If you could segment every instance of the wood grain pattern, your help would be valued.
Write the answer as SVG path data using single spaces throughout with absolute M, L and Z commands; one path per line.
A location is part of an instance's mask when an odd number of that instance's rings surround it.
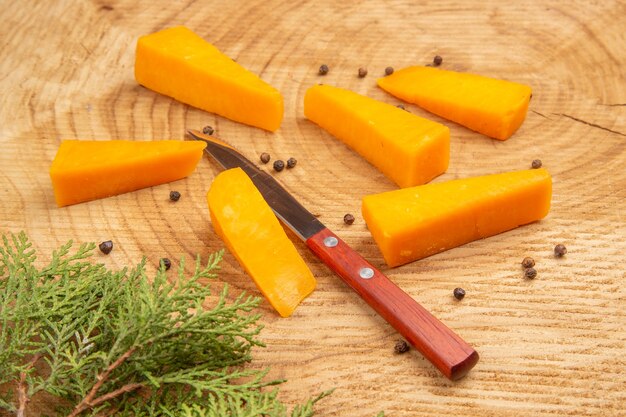
M 223 246 L 212 230 L 204 196 L 219 168 L 205 161 L 189 179 L 128 194 L 61 209 L 56 208 L 47 171 L 61 139 L 182 139 L 185 129 L 213 125 L 218 134 L 254 160 L 263 151 L 275 158 L 298 158 L 297 168 L 276 174 L 288 190 L 344 240 L 480 352 L 482 360 L 461 382 L 449 382 L 416 351 L 401 356 L 392 353 L 397 334 L 299 242 L 297 246 L 318 280 L 318 288 L 289 319 L 280 319 L 265 302 L 262 307 L 266 348 L 257 350 L 256 367 L 272 366 L 271 377 L 287 378 L 281 396 L 292 404 L 326 388 L 337 387 L 334 394 L 319 404 L 320 416 L 370 416 L 383 408 L 390 416 L 592 416 L 622 416 L 626 397 L 626 301 L 624 257 L 626 250 L 626 42 L 624 2 L 544 1 L 510 2 L 445 0 L 423 4 L 405 1 L 229 1 L 101 0 L 9 1 L 0 1 L 0 231 L 28 231 L 37 249 L 46 252 L 69 239 L 88 241 L 114 240 L 115 250 L 96 259 L 116 268 L 138 262 L 144 253 L 155 268 L 160 257 L 205 256 Z M 449 170 L 435 181 L 527 168 L 533 159 L 540 158 L 554 178 L 553 208 L 547 219 L 394 269 L 388 269 L 359 215 L 362 195 L 394 189 L 394 185 L 356 154 L 303 117 L 302 97 L 309 86 L 321 82 L 341 86 L 396 105 L 398 101 L 376 87 L 375 79 L 388 65 L 399 67 L 429 62 L 436 53 L 443 57 L 443 67 L 523 82 L 534 87 L 528 118 L 511 140 L 500 143 L 407 105 L 410 111 L 446 124 L 451 128 L 451 160 Z M 134 45 L 138 36 L 176 24 L 185 24 L 284 93 L 286 112 L 282 127 L 274 135 L 194 109 L 137 86 L 133 78 Z M 235 292 L 257 290 L 229 253 L 223 262 L 221 277 Z M 524 281 L 520 261 L 527 255 L 537 260 L 538 278 Z M 556 243 L 566 244 L 569 254 L 557 260 L 551 252 Z M 36 399 L 30 406 L 44 413 L 52 410 L 44 399 Z M 468 292 L 460 303 L 451 294 L 458 285 Z M 167 198 L 173 188 L 181 192 L 182 199 L 173 205 Z M 341 223 L 347 211 L 358 216 L 352 227 Z M 316 74 L 322 62 L 331 67 L 324 79 Z M 368 67 L 369 75 L 362 79 L 356 76 L 358 67 Z

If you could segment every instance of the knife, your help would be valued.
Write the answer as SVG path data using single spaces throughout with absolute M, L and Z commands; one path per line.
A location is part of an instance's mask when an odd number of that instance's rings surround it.
M 205 151 L 225 169 L 240 167 L 249 176 L 268 204 L 280 220 L 305 242 L 308 248 L 332 270 L 380 315 L 447 377 L 452 380 L 461 379 L 477 362 L 480 356 L 474 349 L 362 257 L 326 227 L 312 214 L 308 211 L 271 176 L 258 168 L 250 161 L 228 144 L 218 139 L 195 130 L 189 130 L 188 134 L 194 139 L 203 141 L 207 144 Z

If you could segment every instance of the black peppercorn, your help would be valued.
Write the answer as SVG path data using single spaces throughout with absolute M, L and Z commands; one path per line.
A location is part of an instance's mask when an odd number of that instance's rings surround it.
M 535 268 L 530 267 L 525 269 L 524 274 L 525 278 L 529 279 L 533 279 L 537 276 L 537 272 Z
M 326 75 L 329 71 L 329 67 L 325 64 L 324 64 L 319 67 L 319 75 Z
M 437 55 L 433 58 L 433 62 L 434 66 L 440 66 L 443 60 L 441 56 Z
M 263 164 L 265 164 L 269 162 L 271 158 L 269 153 L 264 152 L 260 155 L 260 159 Z
M 455 288 L 453 291 L 453 296 L 458 300 L 462 300 L 464 297 L 466 293 L 464 289 L 460 288 Z
M 350 225 L 354 224 L 355 218 L 352 214 L 349 213 L 345 215 L 343 219 L 345 224 Z
M 285 163 L 281 160 L 277 160 L 273 163 L 273 167 L 275 171 L 279 172 L 283 170 L 285 166 Z
M 358 77 L 360 78 L 364 78 L 367 74 L 368 72 L 366 68 L 361 67 L 361 68 L 358 69 Z
M 203 133 L 207 135 L 212 135 L 214 133 L 214 129 L 210 126 L 208 125 L 203 128 Z
M 171 267 L 171 260 L 168 258 L 161 258 L 160 261 L 160 265 L 165 268 L 166 271 L 170 269 Z
M 537 169 L 541 167 L 542 165 L 542 161 L 538 159 L 536 159 L 532 161 L 531 166 L 533 169 Z
M 410 350 L 410 347 L 408 343 L 404 340 L 398 340 L 395 345 L 394 348 L 395 353 L 400 354 L 404 353 Z
M 159 265 L 160 265 L 165 268 L 166 271 L 172 267 L 172 260 L 171 262 L 169 258 L 161 258 L 159 261 Z
M 285 166 L 289 169 L 290 169 L 296 166 L 297 162 L 297 160 L 295 158 L 291 157 L 287 160 L 287 165 Z
M 111 240 L 110 240 L 99 243 L 99 247 L 100 251 L 104 254 L 108 254 L 111 252 L 113 248 L 113 244 Z
M 386 67 L 385 70 L 385 75 L 389 75 L 393 74 L 394 70 L 393 67 Z
M 556 257 L 563 257 L 567 252 L 567 248 L 562 244 L 557 244 L 554 249 L 554 253 Z
M 176 191 L 170 191 L 169 198 L 170 200 L 175 202 L 179 200 L 181 196 L 180 192 Z
M 535 262 L 533 258 L 529 257 L 525 257 L 521 263 L 523 268 L 530 268 L 535 266 Z

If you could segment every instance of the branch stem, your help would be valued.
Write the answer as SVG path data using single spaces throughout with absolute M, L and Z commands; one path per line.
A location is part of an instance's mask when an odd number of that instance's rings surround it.
M 67 417 L 75 417 L 86 410 L 125 393 L 133 391 L 143 386 L 143 384 L 135 383 L 126 385 L 116 390 L 99 397 L 96 397 L 99 390 L 108 379 L 111 373 L 125 362 L 135 351 L 137 347 L 132 347 L 121 355 L 117 360 L 109 365 L 102 373 L 97 376 L 97 380 L 90 391 L 81 401 Z
M 27 393 L 27 389 L 26 380 L 29 370 L 33 368 L 36 362 L 42 357 L 42 353 L 38 353 L 33 356 L 24 369 L 20 374 L 20 379 L 18 383 L 17 389 L 18 393 L 18 408 L 16 414 L 17 417 L 24 417 L 27 404 L 30 400 Z

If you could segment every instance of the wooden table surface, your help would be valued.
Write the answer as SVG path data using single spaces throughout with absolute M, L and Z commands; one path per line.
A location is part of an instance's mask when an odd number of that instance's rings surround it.
M 482 359 L 470 374 L 459 382 L 449 382 L 416 351 L 397 356 L 392 349 L 399 335 L 299 243 L 295 244 L 318 280 L 318 288 L 289 319 L 282 319 L 262 302 L 265 349 L 256 350 L 255 367 L 272 366 L 271 377 L 287 379 L 280 397 L 291 405 L 333 386 L 337 391 L 318 405 L 320 416 L 370 416 L 383 409 L 389 416 L 434 416 L 625 415 L 626 392 L 625 270 L 626 236 L 626 4 L 622 1 L 430 2 L 386 1 L 217 1 L 117 0 L 0 1 L 0 232 L 25 230 L 43 255 L 70 238 L 80 242 L 113 239 L 115 251 L 95 258 L 113 267 L 136 264 L 144 254 L 154 266 L 163 255 L 172 258 L 205 256 L 223 247 L 211 225 L 204 195 L 219 168 L 205 159 L 188 179 L 102 200 L 57 209 L 47 170 L 62 139 L 183 139 L 185 129 L 209 125 L 253 160 L 263 151 L 277 158 L 297 157 L 297 168 L 277 174 L 279 180 L 332 229 L 478 350 Z M 439 181 L 528 168 L 532 159 L 541 159 L 554 178 L 552 212 L 542 221 L 393 269 L 387 268 L 359 213 L 362 195 L 396 189 L 390 181 L 351 150 L 303 117 L 303 97 L 307 87 L 320 82 L 342 86 L 395 105 L 399 101 L 376 87 L 375 80 L 386 68 L 429 63 L 436 54 L 443 56 L 443 67 L 531 84 L 534 93 L 526 121 L 510 141 L 498 142 L 408 105 L 409 111 L 447 124 L 451 130 L 451 164 Z M 135 42 L 140 35 L 178 24 L 186 25 L 281 91 L 285 100 L 285 118 L 280 129 L 273 134 L 194 109 L 138 86 L 133 76 Z M 217 287 L 227 281 L 234 294 L 258 291 L 230 253 L 226 253 Z M 538 277 L 532 281 L 523 279 L 520 262 L 527 255 L 537 260 Z M 564 243 L 569 251 L 561 260 L 552 256 L 555 244 Z M 452 289 L 461 286 L 468 292 L 460 303 L 452 297 Z M 179 190 L 183 198 L 174 205 L 168 199 L 169 190 Z M 355 213 L 356 222 L 350 227 L 342 223 L 344 213 Z M 316 69 L 325 62 L 331 71 L 322 79 Z M 362 80 L 356 76 L 358 67 L 368 67 L 369 75 Z

